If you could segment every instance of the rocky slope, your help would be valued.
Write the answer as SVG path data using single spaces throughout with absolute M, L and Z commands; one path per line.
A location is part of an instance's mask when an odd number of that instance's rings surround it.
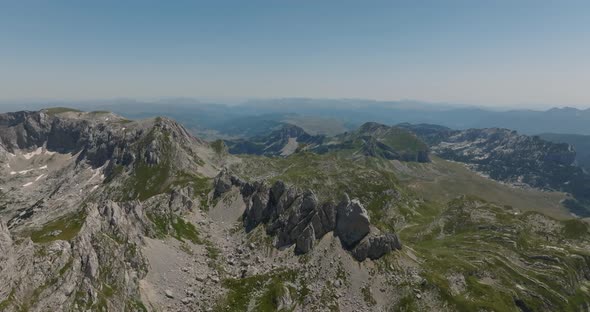
M 248 139 L 232 140 L 226 140 L 225 143 L 228 147 L 230 153 L 235 154 L 248 154 L 274 156 L 287 156 L 298 150 L 308 149 L 318 145 L 324 141 L 325 137 L 321 135 L 311 135 L 307 133 L 300 127 L 290 124 L 282 124 L 279 129 L 272 131 L 269 135 L 257 136 Z
M 465 163 L 471 168 L 486 175 L 493 179 L 519 186 L 562 191 L 572 194 L 577 200 L 570 199 L 567 203 L 574 213 L 584 216 L 590 215 L 590 211 L 587 205 L 590 198 L 590 176 L 574 164 L 576 153 L 571 145 L 563 143 L 555 143 L 543 140 L 536 136 L 521 135 L 514 131 L 496 128 L 484 129 L 452 130 L 444 127 L 429 125 L 414 125 L 404 124 L 400 125 L 410 130 L 430 144 L 432 152 L 445 159 Z
M 250 204 L 241 207 L 225 194 L 218 194 L 222 174 L 214 185 L 213 177 L 225 166 L 240 161 L 217 147 L 193 137 L 181 126 L 172 120 L 161 118 L 139 121 L 131 121 L 107 112 L 82 112 L 65 109 L 50 109 L 37 112 L 19 112 L 0 115 L 1 168 L 0 235 L 3 255 L 0 261 L 0 310 L 12 311 L 53 309 L 66 311 L 91 310 L 101 311 L 204 310 L 216 304 L 216 310 L 224 310 L 223 300 L 231 300 L 232 281 L 251 278 L 270 282 L 279 275 L 290 273 L 292 282 L 303 283 L 303 276 L 298 276 L 308 264 L 298 262 L 296 254 L 311 253 L 312 247 L 326 245 L 326 233 L 336 230 L 352 254 L 342 253 L 346 263 L 378 258 L 401 246 L 395 234 L 380 235 L 376 228 L 370 228 L 367 214 L 359 201 L 342 202 L 340 206 L 319 206 L 311 190 L 303 191 L 277 182 L 269 189 L 264 182 L 252 184 L 233 179 L 241 189 L 242 200 Z M 297 301 L 307 282 L 276 298 L 286 301 L 280 305 L 301 309 L 314 303 Z M 275 209 L 273 218 L 258 216 L 262 198 L 273 204 L 275 199 L 283 203 L 283 208 L 270 204 L 264 207 Z M 261 243 L 267 239 L 262 237 L 277 237 L 276 252 L 267 253 Z M 359 289 L 353 288 L 349 297 L 362 306 Z M 281 265 L 270 265 L 278 256 L 294 259 Z M 323 288 L 310 286 L 309 295 L 320 296 Z M 262 224 L 267 224 L 266 234 L 254 237 Z M 330 238 L 330 253 L 337 254 L 334 238 Z M 242 215 L 244 220 L 242 229 L 233 228 Z M 323 274 L 337 274 L 326 267 Z M 315 262 L 314 266 L 334 264 Z
M 147 275 L 148 263 L 141 251 L 145 238 L 170 233 L 180 235 L 172 224 L 183 223 L 175 217 L 200 206 L 193 193 L 203 187 L 199 181 L 215 168 L 204 163 L 206 158 L 215 156 L 208 151 L 207 144 L 189 135 L 181 126 L 170 120 L 158 119 L 135 122 L 104 112 L 85 113 L 61 109 L 0 115 L 0 140 L 2 148 L 1 211 L 4 259 L 1 267 L 0 305 L 3 310 L 43 310 L 49 308 L 66 311 L 74 311 L 87 309 L 117 311 L 146 309 L 140 298 L 139 281 Z
M 587 278 L 586 273 L 587 254 L 584 250 L 589 242 L 588 224 L 578 219 L 560 221 L 534 211 L 540 207 L 534 202 L 544 203 L 549 192 L 511 188 L 475 174 L 455 176 L 454 166 L 471 173 L 462 166 L 437 158 L 428 163 L 404 162 L 372 157 L 352 159 L 334 154 L 314 154 L 309 152 L 296 154 L 286 158 L 246 158 L 232 165 L 232 170 L 248 181 L 257 181 L 262 177 L 274 181 L 283 181 L 302 188 L 313 188 L 319 202 L 338 201 L 338 194 L 345 192 L 361 200 L 374 227 L 385 233 L 395 230 L 404 246 L 400 251 L 387 254 L 374 261 L 366 259 L 361 267 L 376 265 L 373 277 L 366 280 L 351 272 L 345 281 L 353 283 L 362 280 L 361 292 L 367 293 L 365 310 L 387 310 L 382 303 L 394 311 L 574 311 L 588 308 Z M 487 201 L 474 196 L 460 195 L 474 190 L 466 185 L 476 185 L 486 182 L 478 191 L 491 200 Z M 327 303 L 343 310 L 349 308 L 338 299 Z M 317 246 L 311 250 L 311 264 L 316 260 Z M 319 241 L 318 247 L 333 236 L 329 234 Z M 387 286 L 380 286 L 379 278 L 385 278 Z M 239 190 L 235 190 L 235 196 L 242 199 Z M 461 184 L 456 187 L 451 184 L 458 180 Z M 275 241 L 270 241 L 270 248 L 275 248 Z M 331 285 L 337 293 L 342 289 Z M 558 209 L 550 204 L 546 209 Z
M 425 311 L 576 311 L 589 308 L 588 249 L 590 238 L 587 224 L 577 219 L 559 221 L 535 212 L 523 212 L 509 202 L 492 203 L 455 192 L 435 201 L 418 194 L 414 185 L 402 179 L 404 174 L 441 170 L 441 160 L 420 163 L 417 151 L 424 151 L 424 144 L 406 131 L 369 123 L 358 131 L 337 137 L 334 142 L 352 142 L 348 148 L 321 151 L 303 150 L 285 157 L 235 156 L 228 153 L 221 142 L 208 143 L 191 136 L 181 125 L 165 117 L 134 122 L 106 112 L 81 112 L 64 109 L 51 109 L 38 112 L 21 112 L 0 115 L 0 295 L 0 311 Z
M 344 248 L 350 251 L 356 260 L 363 261 L 368 257 L 374 260 L 379 258 L 393 250 L 401 250 L 401 245 L 397 236 L 393 233 L 379 235 L 379 230 L 370 226 L 370 219 L 367 212 L 358 199 L 351 200 L 346 193 L 341 202 L 336 205 L 332 202 L 319 203 L 318 199 L 312 190 L 301 191 L 295 187 L 289 187 L 282 181 L 277 181 L 270 187 L 263 182 L 246 182 L 224 171 L 216 177 L 214 199 L 219 198 L 233 187 L 239 188 L 239 192 L 246 203 L 246 208 L 243 215 L 243 224 L 248 233 L 261 224 L 266 224 L 266 233 L 271 236 L 276 236 L 276 248 L 284 248 L 295 244 L 295 252 L 299 254 L 307 254 L 326 233 L 332 232 L 339 238 Z
M 317 135 L 313 136 L 308 134 L 302 129 L 293 125 L 286 125 L 266 136 L 261 136 L 246 140 L 226 141 L 230 153 L 237 154 L 248 154 L 274 156 L 287 156 L 300 151 L 309 151 L 320 154 L 336 152 L 343 156 L 354 158 L 370 156 L 393 160 L 424 162 L 429 162 L 429 151 L 427 145 L 414 135 L 403 128 L 387 126 L 379 123 L 367 122 L 355 131 L 341 134 L 331 137 Z

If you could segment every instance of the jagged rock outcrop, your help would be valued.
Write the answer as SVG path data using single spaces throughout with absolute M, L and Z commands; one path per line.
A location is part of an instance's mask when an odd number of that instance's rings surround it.
M 0 114 L 0 143 L 8 152 L 13 153 L 17 150 L 30 150 L 43 147 L 50 151 L 65 153 L 78 154 L 78 162 L 83 161 L 95 167 L 100 167 L 110 160 L 117 164 L 128 165 L 140 159 L 148 164 L 155 165 L 160 163 L 161 151 L 166 148 L 165 143 L 150 136 L 150 132 L 156 131 L 168 134 L 171 140 L 175 142 L 180 146 L 203 145 L 207 143 L 190 135 L 186 129 L 177 123 L 167 118 L 158 118 L 151 121 L 143 121 L 139 123 L 132 122 L 114 114 L 101 112 L 91 113 L 77 112 L 73 111 L 55 115 L 42 110 L 34 112 L 24 111 L 4 114 Z M 145 143 L 141 151 L 135 151 L 132 146 L 143 139 Z
M 398 237 L 394 234 L 388 233 L 387 234 L 370 236 L 364 239 L 352 250 L 352 254 L 355 259 L 359 261 L 363 261 L 367 258 L 373 259 L 377 259 L 383 256 L 393 250 L 398 250 L 402 247 Z
M 246 231 L 250 231 L 262 224 L 266 225 L 266 233 L 276 237 L 276 247 L 281 248 L 295 245 L 295 253 L 304 254 L 312 250 L 316 240 L 322 238 L 326 233 L 334 231 L 341 241 L 344 248 L 352 251 L 355 259 L 362 261 L 367 258 L 376 259 L 381 257 L 392 250 L 401 248 L 397 235 L 392 233 L 376 236 L 367 237 L 371 232 L 370 220 L 367 212 L 357 199 L 351 199 L 345 194 L 343 200 L 336 206 L 332 202 L 320 203 L 314 192 L 310 190 L 302 191 L 295 187 L 289 186 L 282 181 L 277 181 L 270 187 L 261 181 L 251 182 L 246 182 L 224 170 L 215 178 L 214 193 L 215 198 L 219 198 L 233 187 L 237 188 L 244 199 L 246 206 L 243 216 L 243 221 Z
M 345 195 L 345 199 L 338 205 L 337 212 L 335 234 L 339 237 L 342 243 L 346 248 L 350 248 L 354 246 L 370 232 L 370 220 L 367 212 L 359 201 L 355 199 L 351 201 L 347 195 Z
M 84 311 L 88 310 L 141 311 L 139 281 L 147 275 L 148 265 L 141 249 L 147 237 L 161 237 L 171 233 L 178 236 L 178 229 L 173 226 L 185 221 L 182 216 L 193 211 L 206 199 L 209 181 L 203 176 L 207 171 L 215 171 L 213 161 L 207 162 L 213 153 L 208 144 L 193 137 L 179 124 L 165 117 L 139 121 L 131 121 L 110 113 L 102 112 L 87 113 L 64 109 L 0 114 L 0 238 L 0 310 L 12 311 L 28 310 Z

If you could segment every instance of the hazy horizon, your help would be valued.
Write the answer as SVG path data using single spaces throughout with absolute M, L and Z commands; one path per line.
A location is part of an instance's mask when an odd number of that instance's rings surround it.
M 6 108 L 14 108 L 22 105 L 24 109 L 35 109 L 59 106 L 82 108 L 85 106 L 91 107 L 99 105 L 133 104 L 135 101 L 139 105 L 146 103 L 160 105 L 178 104 L 187 105 L 220 105 L 233 106 L 240 105 L 242 106 L 254 103 L 269 102 L 276 101 L 277 105 L 288 105 L 280 102 L 286 100 L 305 100 L 329 102 L 344 102 L 349 105 L 354 105 L 358 103 L 364 104 L 369 106 L 374 105 L 382 105 L 391 104 L 393 109 L 398 104 L 403 104 L 405 108 L 409 108 L 408 105 L 416 104 L 417 109 L 420 105 L 434 108 L 457 109 L 480 109 L 492 111 L 502 111 L 521 110 L 544 111 L 555 108 L 559 109 L 574 108 L 581 110 L 590 109 L 590 105 L 543 104 L 519 105 L 493 105 L 461 103 L 435 102 L 412 99 L 386 100 L 363 98 L 331 98 L 327 97 L 323 98 L 299 97 L 257 97 L 201 97 L 197 96 L 193 97 L 160 96 L 158 97 L 136 97 L 89 98 L 71 99 L 66 98 L 10 99 L 4 99 L 0 98 L 0 111 L 7 111 Z
M 287 2 L 261 1 L 239 2 L 225 1 L 212 3 L 197 1 L 161 2 L 140 1 L 85 3 L 59 1 L 45 2 L 0 2 L 0 37 L 4 45 L 0 52 L 0 101 L 74 101 L 121 98 L 139 99 L 169 97 L 242 99 L 303 98 L 397 101 L 408 99 L 424 102 L 496 108 L 546 109 L 552 107 L 590 108 L 590 93 L 586 91 L 590 78 L 590 25 L 585 20 L 590 4 L 580 1 L 561 3 L 538 1 L 476 3 L 464 1 L 407 3 L 390 1 L 359 3 L 352 1 L 311 1 Z

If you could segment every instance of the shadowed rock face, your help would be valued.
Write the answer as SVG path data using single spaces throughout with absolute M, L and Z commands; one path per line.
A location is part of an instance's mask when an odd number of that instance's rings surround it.
M 295 252 L 299 254 L 308 253 L 314 246 L 316 240 L 321 238 L 327 233 L 333 231 L 339 237 L 344 248 L 351 251 L 357 261 L 364 261 L 367 257 L 373 259 L 379 258 L 393 250 L 402 249 L 396 234 L 391 233 L 380 235 L 371 232 L 370 221 L 367 212 L 357 199 L 352 200 L 345 194 L 344 198 L 337 206 L 330 202 L 320 204 L 314 192 L 310 190 L 303 191 L 287 185 L 281 181 L 277 181 L 270 187 L 261 182 L 245 182 L 223 170 L 215 179 L 214 186 L 214 197 L 219 198 L 233 187 L 237 187 L 247 206 L 243 216 L 243 220 L 246 231 L 251 231 L 259 225 L 264 223 L 268 234 L 277 237 L 276 244 L 277 249 L 295 245 Z
M 347 195 L 346 195 L 344 200 L 337 206 L 337 215 L 335 232 L 345 247 L 349 248 L 356 245 L 361 240 L 370 232 L 370 220 L 367 212 L 358 200 L 350 200 Z
M 393 250 L 398 250 L 402 247 L 398 237 L 394 234 L 389 233 L 382 235 L 377 235 L 368 237 L 360 242 L 352 251 L 352 254 L 355 259 L 359 261 L 364 261 L 367 257 L 373 260 L 381 257 Z

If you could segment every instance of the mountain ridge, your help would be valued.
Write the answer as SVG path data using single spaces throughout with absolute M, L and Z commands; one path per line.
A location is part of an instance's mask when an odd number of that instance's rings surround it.
M 498 198 L 498 202 L 486 201 L 445 184 L 442 196 L 422 196 L 434 190 L 439 176 L 497 183 L 473 174 L 457 176 L 457 165 L 434 156 L 428 163 L 383 157 L 366 152 L 366 141 L 400 148 L 392 137 L 421 143 L 418 150 L 429 146 L 404 129 L 369 123 L 363 128 L 335 139 L 360 143 L 352 148 L 319 153 L 310 148 L 282 157 L 231 155 L 220 141 L 210 143 L 193 137 L 184 126 L 166 117 L 134 122 L 106 112 L 82 112 L 63 109 L 0 115 L 0 278 L 0 311 L 43 311 L 47 308 L 68 311 L 158 311 L 163 309 L 211 311 L 347 311 L 392 309 L 403 310 L 473 311 L 495 307 L 506 311 L 519 309 L 575 311 L 588 306 L 590 296 L 586 292 L 590 232 L 587 224 L 577 218 L 555 219 Z M 543 191 L 515 192 L 550 206 Z M 495 191 L 514 192 L 505 185 Z

